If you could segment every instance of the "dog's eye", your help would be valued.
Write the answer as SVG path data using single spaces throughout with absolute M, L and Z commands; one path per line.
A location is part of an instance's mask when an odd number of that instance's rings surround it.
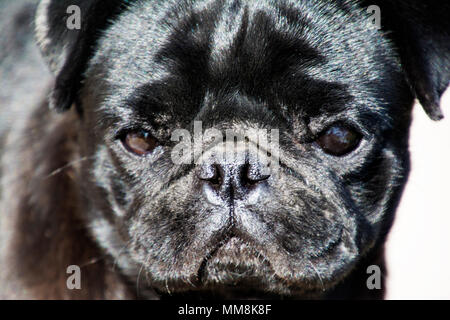
M 357 148 L 361 140 L 362 136 L 358 132 L 343 125 L 334 125 L 323 132 L 315 142 L 321 147 L 323 151 L 329 154 L 336 156 L 342 156 L 349 153 Z
M 133 131 L 128 133 L 122 138 L 122 142 L 126 148 L 126 149 L 135 154 L 141 156 L 151 153 L 159 144 L 158 140 L 149 133 L 145 131 Z

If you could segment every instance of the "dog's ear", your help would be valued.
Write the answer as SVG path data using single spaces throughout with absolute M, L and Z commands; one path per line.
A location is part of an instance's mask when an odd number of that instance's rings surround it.
M 436 120 L 444 118 L 440 107 L 440 98 L 450 83 L 450 2 L 446 0 L 423 1 L 419 0 L 381 0 L 377 1 L 369 0 L 368 3 L 380 5 L 382 27 L 393 40 L 399 51 L 403 67 L 413 91 L 421 104 L 431 119 Z
M 37 9 L 35 23 L 36 37 L 43 56 L 55 76 L 55 84 L 50 97 L 50 106 L 59 111 L 67 111 L 76 100 L 82 81 L 82 76 L 101 32 L 113 18 L 121 12 L 129 1 L 110 0 L 106 1 L 96 0 L 41 0 Z

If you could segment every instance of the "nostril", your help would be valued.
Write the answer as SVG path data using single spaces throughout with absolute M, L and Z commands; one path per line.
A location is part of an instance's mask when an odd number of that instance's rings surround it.
M 270 176 L 270 174 L 262 174 L 261 169 L 251 165 L 247 163 L 243 166 L 242 166 L 240 174 L 240 179 L 243 185 L 252 186 L 253 186 L 263 181 L 268 179 Z
M 212 186 L 216 187 L 220 187 L 223 183 L 223 178 L 222 173 L 218 165 L 217 164 L 213 164 L 203 169 L 199 177 L 201 180 L 209 182 Z
M 219 172 L 220 171 L 216 171 L 216 173 L 212 178 L 205 180 L 207 181 L 212 185 L 216 187 L 220 187 L 223 183 L 223 178 Z

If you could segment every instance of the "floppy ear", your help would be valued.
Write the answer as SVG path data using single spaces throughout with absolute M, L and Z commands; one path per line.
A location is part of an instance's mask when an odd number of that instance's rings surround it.
M 43 56 L 56 78 L 54 87 L 50 97 L 50 106 L 59 111 L 67 111 L 76 100 L 78 91 L 81 87 L 82 77 L 97 41 L 102 30 L 106 28 L 109 21 L 122 11 L 128 1 L 110 0 L 106 1 L 96 0 L 41 0 L 36 13 L 35 26 L 37 41 Z
M 403 66 L 413 91 L 421 104 L 431 119 L 436 120 L 442 119 L 443 115 L 440 106 L 440 98 L 450 83 L 450 2 L 446 0 L 425 1 L 421 0 L 381 0 L 377 1 L 367 1 L 373 4 L 378 2 L 381 12 L 382 27 L 387 31 L 398 48 Z

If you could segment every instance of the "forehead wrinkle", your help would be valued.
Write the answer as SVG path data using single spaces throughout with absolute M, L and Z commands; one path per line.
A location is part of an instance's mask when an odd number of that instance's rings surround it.
M 243 6 L 240 0 L 236 0 L 229 3 L 223 8 L 221 15 L 215 27 L 213 39 L 211 47 L 212 47 L 211 54 L 211 61 L 216 61 L 220 60 L 224 53 L 228 51 L 238 39 L 238 38 L 245 37 L 246 31 L 246 21 L 248 21 L 248 5 Z
M 212 36 L 211 64 L 223 62 L 221 60 L 234 53 L 239 46 L 243 44 L 248 32 L 251 32 L 258 36 L 258 24 L 260 24 L 259 17 L 263 15 L 270 18 L 270 24 L 269 28 L 275 33 L 285 33 L 300 40 L 311 40 L 306 36 L 310 29 L 311 19 L 306 17 L 304 12 L 298 4 L 296 5 L 288 1 L 275 1 L 269 0 L 249 1 L 236 0 L 227 2 L 222 8 Z M 262 38 L 262 41 L 267 40 Z

